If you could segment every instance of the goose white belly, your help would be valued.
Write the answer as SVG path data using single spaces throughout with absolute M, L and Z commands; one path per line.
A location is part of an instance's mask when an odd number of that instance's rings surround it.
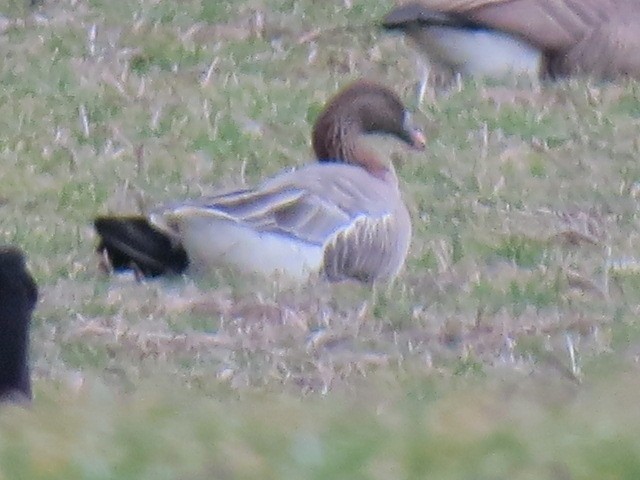
M 442 63 L 463 74 L 494 77 L 501 77 L 510 74 L 525 74 L 535 76 L 539 74 L 542 58 L 542 52 L 528 43 L 506 33 L 489 30 L 431 26 L 411 32 L 411 36 L 426 53 L 430 60 Z
M 262 275 L 268 277 L 283 276 L 296 281 L 303 281 L 322 269 L 324 256 L 323 247 L 268 232 L 257 232 L 231 220 L 220 219 L 214 220 L 210 217 L 196 217 L 183 222 L 180 228 L 182 244 L 188 254 L 193 269 L 214 269 L 221 266 L 233 267 L 245 273 Z

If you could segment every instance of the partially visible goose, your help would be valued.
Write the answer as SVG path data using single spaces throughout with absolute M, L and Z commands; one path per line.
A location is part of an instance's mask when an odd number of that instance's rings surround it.
M 411 238 L 411 221 L 399 189 L 397 176 L 392 164 L 363 143 L 361 136 L 372 133 L 389 134 L 418 149 L 424 148 L 424 135 L 411 124 L 409 114 L 396 94 L 382 85 L 361 80 L 353 83 L 332 98 L 318 118 L 313 129 L 313 146 L 318 162 L 273 176 L 255 187 L 160 207 L 146 217 L 100 217 L 95 220 L 95 227 L 101 239 L 98 248 L 115 269 L 132 268 L 147 276 L 184 272 L 189 267 L 203 272 L 226 265 L 245 273 L 283 277 L 296 281 L 304 281 L 316 274 L 331 281 L 353 279 L 368 283 L 392 279 L 404 264 Z
M 403 31 L 430 61 L 448 68 L 455 73 L 496 77 L 511 73 L 558 77 L 580 73 L 606 79 L 627 75 L 640 78 L 640 2 L 636 0 L 423 0 L 396 6 L 385 16 L 382 23 L 385 29 Z
M 35 306 L 38 296 L 37 286 L 26 268 L 23 254 L 16 247 L 0 247 L 0 401 L 12 401 L 23 402 L 31 399 L 31 381 L 28 361 L 29 331 L 32 312 Z

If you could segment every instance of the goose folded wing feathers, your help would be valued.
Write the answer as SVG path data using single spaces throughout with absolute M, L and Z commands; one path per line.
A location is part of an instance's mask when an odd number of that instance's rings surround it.
M 427 12 L 436 12 L 449 14 L 462 25 L 471 23 L 477 26 L 498 30 L 515 35 L 544 50 L 561 50 L 569 47 L 582 38 L 591 27 L 609 16 L 616 7 L 620 0 L 537 0 L 423 0 L 402 5 L 391 11 L 385 19 L 385 25 L 400 24 L 412 21 L 419 21 L 434 14 Z
M 309 167 L 300 181 L 304 182 L 307 195 L 278 214 L 277 219 L 278 227 L 288 234 L 324 246 L 324 274 L 330 281 L 338 281 L 350 278 L 370 283 L 379 278 L 390 278 L 396 275 L 407 252 L 411 230 L 410 218 L 396 188 L 370 176 L 360 169 L 346 165 L 326 165 L 321 168 L 314 166 Z
M 581 39 L 595 26 L 609 18 L 616 10 L 625 0 L 552 0 L 506 0 L 484 6 L 469 13 L 469 18 L 482 25 L 519 36 L 540 49 L 551 52 L 559 52 L 570 48 Z
M 152 223 L 165 230 L 175 230 L 179 224 L 192 218 L 205 216 L 240 223 L 257 232 L 277 234 L 321 246 L 335 233 L 348 228 L 362 215 L 366 215 L 381 218 L 388 212 L 388 208 L 381 199 L 375 197 L 376 190 L 369 187 L 378 182 L 359 169 L 345 165 L 311 165 L 304 168 L 274 178 L 253 190 L 245 190 L 207 198 L 170 208 L 163 208 L 151 217 Z M 334 176 L 336 169 L 343 176 Z
M 363 282 L 373 282 L 376 276 L 390 278 L 396 275 L 399 268 L 398 262 L 388 260 L 406 254 L 406 251 L 398 252 L 392 252 L 396 246 L 394 239 L 398 232 L 398 226 L 395 219 L 391 214 L 379 216 L 358 216 L 348 227 L 336 232 L 327 244 L 324 257 L 325 265 L 325 275 L 331 280 L 335 281 L 353 277 Z
M 212 219 L 225 220 L 244 224 L 258 231 L 270 231 L 276 226 L 275 215 L 278 211 L 287 208 L 304 196 L 304 192 L 298 189 L 282 190 L 254 190 L 249 189 L 235 192 L 203 198 L 193 201 L 161 207 L 151 214 L 150 219 L 154 225 L 172 235 L 180 237 L 179 225 L 190 218 L 207 217 Z
M 635 16 L 631 14 L 626 16 L 622 13 L 599 25 L 591 31 L 580 41 L 563 55 L 555 57 L 549 65 L 549 69 L 553 75 L 566 75 L 587 72 L 605 79 L 612 79 L 619 75 L 640 76 L 640 8 Z
M 273 178 L 267 185 L 274 188 L 287 189 L 292 185 L 304 190 L 306 194 L 299 201 L 278 213 L 278 226 L 296 237 L 316 243 L 323 244 L 336 232 L 347 227 L 361 215 L 379 217 L 389 212 L 390 194 L 397 190 L 380 181 L 358 167 L 342 164 L 313 164 L 292 172 L 289 178 L 285 177 Z

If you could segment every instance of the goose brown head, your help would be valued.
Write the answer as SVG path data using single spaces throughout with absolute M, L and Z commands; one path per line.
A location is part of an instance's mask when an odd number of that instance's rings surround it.
M 415 149 L 423 150 L 425 146 L 425 135 L 411 124 L 411 116 L 397 95 L 388 88 L 380 84 L 359 80 L 349 85 L 334 96 L 328 103 L 316 121 L 313 130 L 313 148 L 319 162 L 343 162 L 363 167 L 372 174 L 385 180 L 390 172 L 394 176 L 391 165 L 379 158 L 374 151 L 365 148 L 360 141 L 361 135 L 380 133 L 394 136 Z

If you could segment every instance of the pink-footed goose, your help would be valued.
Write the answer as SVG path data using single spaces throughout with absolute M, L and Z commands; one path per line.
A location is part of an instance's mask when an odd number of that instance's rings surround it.
M 317 275 L 331 281 L 351 279 L 369 283 L 393 279 L 404 264 L 411 240 L 411 219 L 402 199 L 394 167 L 361 141 L 363 135 L 373 133 L 391 134 L 416 149 L 423 149 L 425 141 L 422 132 L 411 125 L 410 116 L 397 95 L 384 86 L 361 80 L 353 83 L 334 96 L 317 119 L 313 131 L 313 147 L 318 161 L 295 170 L 282 172 L 255 187 L 160 207 L 145 217 L 99 217 L 94 222 L 100 241 L 98 248 L 108 259 L 114 269 L 133 268 L 146 276 L 185 272 L 189 267 L 205 272 L 223 265 L 245 273 L 282 277 L 300 282 Z
M 16 402 L 21 403 L 28 402 L 31 398 L 31 385 L 30 370 L 28 361 L 29 335 L 31 316 L 38 297 L 37 287 L 32 277 L 26 268 L 23 253 L 15 247 L 0 247 L 0 402 Z
M 455 73 L 495 77 L 512 73 L 554 78 L 578 74 L 604 79 L 626 76 L 640 77 L 640 1 L 636 0 L 423 0 L 398 5 L 385 16 L 382 23 L 385 29 L 403 31 L 428 61 L 446 67 Z M 422 92 L 427 78 L 423 78 Z

